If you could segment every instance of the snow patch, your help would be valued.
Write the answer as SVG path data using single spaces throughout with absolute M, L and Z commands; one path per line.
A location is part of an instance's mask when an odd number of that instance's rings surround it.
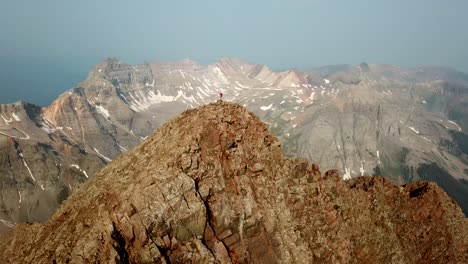
M 381 91 L 385 94 L 388 95 L 392 95 L 392 93 L 389 89 L 386 93 L 386 91 Z
M 1 116 L 4 121 L 6 125 L 7 123 L 7 125 L 12 122 L 12 118 L 11 117 L 7 120 L 2 114 Z
M 113 160 L 109 158 L 100 153 L 99 150 L 98 150 L 95 148 L 92 149 L 101 157 L 102 157 L 105 161 L 110 162 Z
M 126 103 L 129 103 L 128 99 L 127 99 L 123 93 L 119 93 L 120 96 L 124 99 Z
M 23 164 L 27 169 L 30 175 L 30 176 L 33 180 L 35 182 L 36 180 L 33 174 L 32 173 L 32 172 L 25 160 L 23 158 Z
M 12 113 L 12 115 L 15 120 L 19 122 L 20 121 L 22 120 L 15 114 L 17 113 Z
M 458 131 L 462 131 L 461 127 L 455 122 L 451 120 L 448 120 L 448 122 L 456 126 L 457 126 L 458 130 Z
M 331 82 L 327 79 L 324 79 L 325 83 L 328 84 Z
M 378 161 L 378 164 L 381 164 L 380 158 L 380 154 L 378 149 L 376 152 L 376 153 Z
M 118 147 L 123 151 L 129 151 L 127 149 L 118 143 L 117 142 Z M 154 117 L 153 116 L 153 118 L 154 118 Z
M 345 173 L 343 177 L 343 180 L 349 180 L 353 177 L 351 177 L 351 172 L 346 166 L 345 169 Z
M 215 67 L 214 66 L 213 71 L 217 76 L 219 79 L 220 80 L 226 84 L 229 83 L 229 82 L 219 67 Z
M 140 91 L 138 95 L 135 91 L 134 95 L 133 96 L 130 92 L 129 94 L 130 98 L 134 99 L 133 100 L 130 104 L 130 106 L 134 111 L 138 112 L 146 110 L 152 105 L 161 103 L 166 102 L 172 102 L 176 100 L 176 97 L 172 96 L 168 96 L 164 95 L 158 91 L 157 91 L 156 95 L 153 91 L 150 91 L 146 96 Z M 136 98 L 134 97 L 140 97 L 140 100 Z
M 414 127 L 409 126 L 407 127 L 415 133 L 419 135 L 421 133 L 414 128 Z
M 73 167 L 77 169 L 82 173 L 84 174 L 86 178 L 90 178 L 89 177 L 85 170 L 83 170 L 78 166 L 80 165 L 75 164 L 71 164 L 70 167 Z
M 268 105 L 270 106 L 261 106 L 260 109 L 264 111 L 266 111 L 270 109 L 272 109 L 270 108 L 274 105 L 272 104 Z M 253 103 L 253 100 L 252 101 Z
M 363 163 L 361 160 L 361 165 L 360 170 L 361 176 L 364 176 L 365 171 L 364 168 Z
M 147 83 L 145 83 L 145 86 L 154 87 L 154 83 L 155 83 L 154 79 L 153 79 L 151 84 Z
M 429 142 L 433 142 L 432 141 L 423 136 L 422 137 L 423 139 Z
M 30 175 L 30 176 L 33 180 L 35 182 L 36 180 L 33 174 L 32 173 L 32 172 L 24 158 L 24 156 L 22 152 L 18 147 L 17 150 L 19 156 L 22 161 L 23 164 L 27 169 Z
M 209 97 L 209 93 L 208 95 L 209 90 L 206 86 L 205 88 L 207 88 L 208 92 L 207 92 L 203 89 L 200 87 L 196 87 L 199 91 L 207 97 Z
M 21 139 L 26 140 L 30 139 L 30 136 L 26 133 L 20 129 L 15 127 L 15 129 L 19 131 L 24 134 L 24 137 L 21 137 L 13 136 L 3 132 L 0 132 L 0 134 L 13 138 Z
M 193 95 L 189 96 L 186 96 L 184 92 L 180 90 L 178 90 L 178 94 L 175 98 L 176 100 L 182 97 L 182 98 L 191 102 L 192 103 L 197 103 L 195 97 L 194 99 Z
M 313 91 L 309 97 L 309 99 L 312 103 L 314 101 L 315 93 L 315 91 Z
M 43 118 L 45 122 L 41 122 L 40 125 L 41 123 L 41 130 L 45 131 L 46 133 L 51 134 L 57 131 L 55 130 L 57 129 L 52 128 L 51 126 L 51 122 L 45 117 L 43 117 Z
M 235 83 L 240 87 L 246 89 L 250 88 L 241 84 L 237 81 Z
M 0 222 L 6 226 L 10 228 L 14 228 L 15 224 L 12 223 L 3 219 L 0 219 Z
M 98 112 L 99 113 L 106 118 L 109 118 L 110 116 L 109 111 L 102 106 L 100 105 L 95 107 L 97 108 L 96 109 Z

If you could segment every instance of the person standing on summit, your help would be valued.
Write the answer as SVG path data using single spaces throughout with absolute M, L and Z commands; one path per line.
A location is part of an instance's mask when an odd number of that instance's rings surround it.
M 219 93 L 220 99 L 222 102 L 223 93 L 221 92 Z

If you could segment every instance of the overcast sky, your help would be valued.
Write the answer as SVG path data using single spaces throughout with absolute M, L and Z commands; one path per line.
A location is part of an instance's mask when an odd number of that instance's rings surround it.
M 4 0 L 0 8 L 0 72 L 0 104 L 21 98 L 41 104 L 47 103 L 61 91 L 69 88 L 85 77 L 90 68 L 104 57 L 115 57 L 132 64 L 156 60 L 171 60 L 190 58 L 206 64 L 223 57 L 235 57 L 262 64 L 266 64 L 274 69 L 282 70 L 294 67 L 305 69 L 327 64 L 357 64 L 361 62 L 398 64 L 403 66 L 434 65 L 449 66 L 468 73 L 468 0 L 307 0 L 234 0 L 230 1 L 214 0 L 126 1 L 82 0 L 77 1 L 55 0 Z M 33 65 L 44 65 L 40 77 L 41 81 L 36 81 L 37 66 L 31 67 L 27 61 L 34 61 Z M 12 72 L 26 71 L 28 82 L 18 78 Z

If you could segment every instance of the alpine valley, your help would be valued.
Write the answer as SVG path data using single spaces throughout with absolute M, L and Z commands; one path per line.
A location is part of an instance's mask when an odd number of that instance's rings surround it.
M 441 187 L 468 213 L 468 103 L 468 75 L 451 69 L 436 67 L 403 68 L 391 65 L 372 64 L 329 66 L 308 71 L 292 70 L 277 73 L 265 66 L 228 58 L 206 66 L 190 60 L 132 65 L 110 58 L 96 65 L 85 80 L 61 95 L 46 108 L 23 102 L 0 105 L 0 234 L 20 222 L 44 222 L 69 195 L 112 160 L 143 142 L 155 130 L 185 110 L 217 101 L 222 91 L 224 100 L 240 104 L 256 114 L 280 140 L 282 152 L 289 156 L 301 157 L 320 165 L 322 170 L 337 169 L 340 176 L 346 180 L 361 176 L 383 175 L 398 184 L 422 180 L 434 181 Z

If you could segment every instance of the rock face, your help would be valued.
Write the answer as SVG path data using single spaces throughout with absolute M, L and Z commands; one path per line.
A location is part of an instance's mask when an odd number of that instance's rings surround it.
M 193 110 L 189 110 L 160 128 L 142 144 L 113 161 L 69 197 L 48 222 L 41 224 L 22 224 L 0 239 L 0 263 L 264 263 L 468 263 L 468 222 L 455 202 L 435 184 L 422 182 L 398 186 L 381 177 L 360 177 L 344 182 L 334 170 L 321 175 L 319 167 L 301 159 L 284 157 L 281 152 L 279 140 L 268 132 L 266 125 L 250 112 L 236 104 L 218 102 Z
M 0 185 L 1 189 L 0 196 L 0 233 L 11 227 L 16 222 L 41 222 L 47 220 L 60 204 L 77 186 L 103 167 L 106 163 L 99 157 L 91 153 L 87 153 L 77 144 L 62 136 L 59 130 L 51 128 L 43 117 L 43 109 L 23 102 L 19 102 L 15 104 L 0 106 Z
M 13 223 L 46 220 L 60 202 L 76 189 L 80 184 L 110 161 L 141 143 L 153 131 L 184 110 L 217 101 L 219 92 L 223 92 L 225 100 L 237 102 L 253 112 L 263 120 L 282 143 L 282 151 L 289 156 L 301 157 L 320 164 L 323 171 L 337 169 L 340 176 L 348 179 L 364 175 L 383 175 L 400 184 L 420 180 L 436 181 L 468 212 L 468 136 L 465 132 L 468 128 L 468 76 L 452 70 L 436 68 L 405 69 L 390 65 L 363 64 L 355 67 L 348 66 L 328 67 L 312 72 L 302 72 L 296 69 L 276 73 L 265 66 L 228 58 L 209 65 L 201 65 L 193 61 L 156 62 L 133 66 L 115 59 L 107 59 L 96 65 L 85 81 L 61 95 L 49 106 L 42 108 L 21 102 L 0 107 L 0 183 L 2 187 L 0 194 L 0 232 Z

